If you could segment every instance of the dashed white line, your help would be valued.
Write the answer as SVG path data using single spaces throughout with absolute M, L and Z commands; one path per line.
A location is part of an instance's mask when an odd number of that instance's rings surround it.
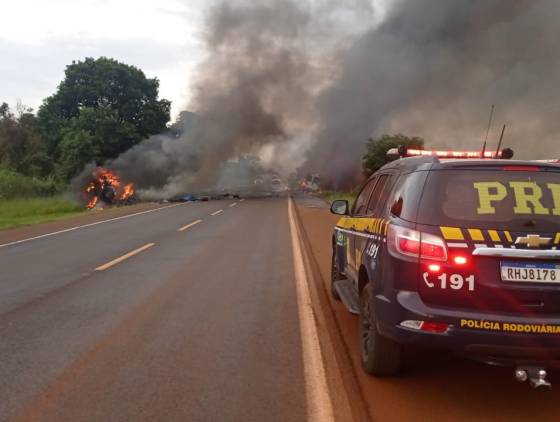
M 222 213 L 223 211 L 223 209 L 216 211 L 215 212 L 210 214 L 211 216 L 215 216 Z
M 239 202 L 242 202 L 246 199 L 243 198 L 241 198 Z
M 193 226 L 202 222 L 204 220 L 199 220 L 201 219 L 194 221 L 178 229 L 179 233 L 180 232 L 184 231 Z
M 236 206 L 237 204 L 237 202 L 235 202 L 229 205 L 230 208 Z
M 154 243 L 149 243 L 145 245 L 126 254 L 94 269 L 97 271 L 102 271 L 107 269 L 117 264 L 138 254 L 154 246 L 156 244 Z
M 3 244 L 0 245 L 0 248 L 11 246 L 35 240 L 69 232 L 84 228 L 91 227 L 98 225 L 115 221 L 140 215 L 159 211 L 179 206 L 185 205 L 185 203 L 181 203 L 163 207 L 131 214 L 97 222 L 87 224 L 66 229 L 37 236 Z

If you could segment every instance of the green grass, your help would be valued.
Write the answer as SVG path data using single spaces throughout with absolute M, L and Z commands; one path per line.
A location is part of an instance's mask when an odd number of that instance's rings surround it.
M 77 215 L 85 212 L 84 207 L 60 196 L 53 197 L 33 198 L 21 198 L 4 200 L 0 199 L 0 230 L 10 228 L 41 223 L 60 219 L 68 216 Z
M 55 195 L 66 187 L 60 183 L 58 183 L 52 178 L 48 178 L 42 179 L 23 175 L 11 170 L 0 167 L 0 200 L 6 200 L 25 197 L 25 198 L 48 197 Z
M 324 191 L 319 194 L 320 197 L 329 203 L 331 203 L 335 200 L 339 199 L 344 200 L 344 199 L 349 201 L 350 205 L 352 204 L 355 198 L 356 194 L 355 192 L 348 192 L 328 191 Z

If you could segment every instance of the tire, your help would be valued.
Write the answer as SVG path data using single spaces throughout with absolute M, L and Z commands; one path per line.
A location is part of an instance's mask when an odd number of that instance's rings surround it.
M 396 342 L 380 335 L 377 329 L 375 317 L 375 313 L 372 308 L 373 300 L 373 295 L 371 283 L 367 283 L 362 290 L 360 295 L 359 338 L 359 343 L 362 367 L 366 373 L 376 376 L 385 376 L 396 375 L 400 371 L 402 363 L 402 346 Z
M 331 294 L 334 299 L 339 301 L 341 300 L 339 295 L 335 288 L 334 283 L 339 280 L 344 279 L 344 278 L 340 272 L 338 266 L 336 258 L 336 251 L 337 250 L 333 249 L 331 264 Z

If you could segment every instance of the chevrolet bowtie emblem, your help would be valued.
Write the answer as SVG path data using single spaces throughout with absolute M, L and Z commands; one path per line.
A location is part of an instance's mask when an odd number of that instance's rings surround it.
M 551 238 L 542 237 L 539 235 L 530 234 L 525 237 L 517 237 L 515 244 L 518 245 L 524 245 L 530 248 L 535 248 L 547 245 L 551 243 Z

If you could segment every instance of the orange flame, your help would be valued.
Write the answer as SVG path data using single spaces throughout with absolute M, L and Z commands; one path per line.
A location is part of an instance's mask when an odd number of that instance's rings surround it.
M 113 171 L 100 167 L 98 167 L 92 172 L 91 177 L 92 180 L 86 185 L 84 192 L 87 202 L 87 208 L 92 209 L 101 201 L 106 203 L 113 204 L 123 201 L 127 201 L 134 197 L 135 191 L 134 184 L 130 183 L 123 185 L 118 174 Z M 113 194 L 107 195 L 108 190 Z
M 125 185 L 123 189 L 122 193 L 119 197 L 119 200 L 127 200 L 133 196 L 135 192 L 134 186 L 132 183 L 128 183 L 130 184 Z

